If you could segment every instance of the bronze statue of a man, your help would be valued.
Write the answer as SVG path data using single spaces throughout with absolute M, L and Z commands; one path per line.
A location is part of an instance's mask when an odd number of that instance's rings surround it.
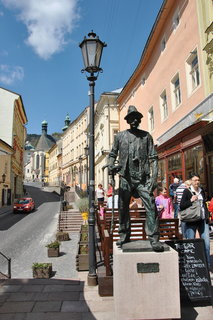
M 151 244 L 154 251 L 164 251 L 163 246 L 159 241 L 159 224 L 153 191 L 156 186 L 158 167 L 158 158 L 151 135 L 146 131 L 138 129 L 140 123 L 143 116 L 140 112 L 138 112 L 135 106 L 129 106 L 127 115 L 124 118 L 130 126 L 130 129 L 118 133 L 115 137 L 111 152 L 109 154 L 109 171 L 116 171 L 115 160 L 119 154 L 119 173 L 120 177 L 119 194 L 119 230 L 120 240 L 116 241 L 118 246 L 130 241 L 130 235 L 131 231 L 129 209 L 129 205 L 131 196 L 136 194 L 141 198 L 146 211 L 146 225 L 145 229 Z

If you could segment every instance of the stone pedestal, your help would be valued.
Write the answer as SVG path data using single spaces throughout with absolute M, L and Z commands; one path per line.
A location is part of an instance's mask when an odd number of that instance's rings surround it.
M 170 247 L 169 250 L 159 253 L 147 249 L 147 240 L 145 252 L 141 252 L 138 249 L 133 252 L 129 249 L 125 253 L 114 244 L 113 251 L 113 279 L 116 320 L 165 319 L 177 319 L 181 318 L 180 309 L 179 278 L 178 261 L 178 253 Z

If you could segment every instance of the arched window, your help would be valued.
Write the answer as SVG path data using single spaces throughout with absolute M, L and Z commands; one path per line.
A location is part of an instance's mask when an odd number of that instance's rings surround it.
M 39 154 L 37 154 L 36 157 L 36 169 L 39 169 Z

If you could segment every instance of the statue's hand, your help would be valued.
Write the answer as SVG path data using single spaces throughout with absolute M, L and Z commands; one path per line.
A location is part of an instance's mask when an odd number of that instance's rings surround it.
M 146 187 L 150 194 L 151 193 L 155 190 L 156 186 L 157 188 L 157 183 L 151 179 L 149 179 L 146 184 Z
M 108 169 L 109 175 L 115 174 L 119 172 L 122 167 L 119 165 L 115 166 L 117 165 L 109 165 Z

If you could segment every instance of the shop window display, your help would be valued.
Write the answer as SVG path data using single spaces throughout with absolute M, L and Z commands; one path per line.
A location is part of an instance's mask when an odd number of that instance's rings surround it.
M 161 160 L 159 160 L 158 163 L 158 184 L 162 185 L 164 188 L 166 185 L 166 175 L 165 160 L 163 159 Z
M 169 157 L 168 158 L 168 170 L 171 171 L 181 170 L 181 154 L 179 153 L 176 154 Z
M 190 176 L 192 172 L 193 173 L 197 173 L 200 177 L 200 181 L 203 186 L 204 186 L 204 165 L 203 150 L 201 145 L 198 145 L 194 147 L 189 149 L 184 152 L 185 160 L 185 170 L 186 178 Z

